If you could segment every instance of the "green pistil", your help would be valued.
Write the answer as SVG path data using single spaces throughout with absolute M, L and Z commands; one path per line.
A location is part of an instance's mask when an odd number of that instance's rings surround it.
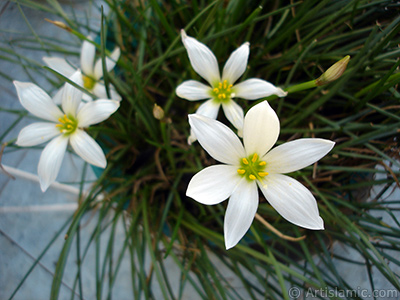
M 222 102 L 230 100 L 232 95 L 232 87 L 233 85 L 228 83 L 227 80 L 222 81 L 224 82 L 219 82 L 214 88 L 212 91 L 212 97 L 219 102 Z
M 266 162 L 259 159 L 258 154 L 256 153 L 246 158 L 242 158 L 240 162 L 241 167 L 237 171 L 239 175 L 244 176 L 247 180 L 252 181 L 257 180 L 262 181 L 264 177 L 268 175 L 268 172 L 265 172 Z
M 65 135 L 69 135 L 73 133 L 77 128 L 78 123 L 76 119 L 70 115 L 71 116 L 64 115 L 63 117 L 58 119 L 59 122 L 60 123 L 55 125 L 60 131 L 62 133 Z

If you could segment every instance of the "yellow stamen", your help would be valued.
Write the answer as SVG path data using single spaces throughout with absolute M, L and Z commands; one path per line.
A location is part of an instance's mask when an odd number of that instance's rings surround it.
M 228 84 L 230 83 L 226 80 L 222 81 L 224 82 L 218 82 L 218 83 L 212 90 L 212 97 L 213 95 L 214 99 L 218 99 L 222 102 L 227 99 L 231 99 L 230 98 L 235 95 L 231 92 L 231 88 L 234 86 L 232 84 Z
M 247 177 L 245 178 L 252 181 L 256 180 L 260 182 L 264 185 L 265 184 L 264 179 L 265 176 L 269 175 L 269 173 L 265 171 L 265 167 L 267 163 L 265 161 L 261 161 L 260 162 L 258 153 L 254 153 L 248 157 L 241 158 L 240 164 L 241 168 L 237 169 L 238 174 Z
M 82 75 L 82 78 L 84 87 L 88 90 L 92 90 L 96 83 L 96 81 L 92 78 L 88 76 Z
M 77 127 L 77 121 L 72 117 L 67 117 L 67 115 L 65 113 L 64 116 L 59 118 L 59 120 L 58 118 L 59 124 L 55 124 L 55 127 L 59 129 L 61 133 L 70 133 L 74 132 Z

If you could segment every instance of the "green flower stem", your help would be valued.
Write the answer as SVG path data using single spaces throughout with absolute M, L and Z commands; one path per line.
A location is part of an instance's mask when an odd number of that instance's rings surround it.
M 313 80 L 291 86 L 283 90 L 288 93 L 288 94 L 297 92 L 317 87 L 316 80 Z M 269 101 L 277 99 L 279 97 L 276 95 L 271 95 L 266 98 L 267 101 Z
M 287 91 L 285 92 L 292 93 L 297 92 L 308 89 L 312 88 L 317 87 L 316 80 L 313 80 L 306 82 L 292 86 L 284 90 Z

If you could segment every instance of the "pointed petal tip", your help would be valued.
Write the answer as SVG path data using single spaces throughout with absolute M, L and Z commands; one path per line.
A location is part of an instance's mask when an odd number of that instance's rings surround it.
M 193 118 L 195 118 L 199 116 L 196 114 L 189 114 L 188 117 L 189 121 L 190 120 Z
M 297 225 L 307 229 L 312 230 L 324 230 L 324 222 L 323 220 L 319 215 L 318 218 L 314 220 L 313 224 L 303 225 L 305 226 L 300 225 Z
M 185 41 L 188 37 L 184 29 L 181 29 L 181 33 L 180 31 L 181 35 L 181 39 L 183 44 L 185 45 Z
M 197 139 L 191 135 L 190 135 L 187 140 L 188 145 L 191 146 Z
M 320 216 L 318 222 L 319 220 L 319 227 L 315 230 L 324 230 L 325 229 L 324 226 L 324 222 L 322 218 Z
M 104 163 L 103 161 L 101 165 L 99 165 L 97 166 L 103 169 L 105 169 L 107 165 L 107 161 L 104 161 Z
M 13 84 L 17 87 L 22 85 L 25 83 L 20 81 L 14 80 L 13 80 Z
M 235 244 L 230 243 L 226 240 L 225 239 L 225 244 L 226 250 L 228 250 L 234 247 L 235 246 L 237 245 Z
M 21 142 L 20 134 L 19 134 L 15 143 L 15 145 L 16 145 L 20 147 L 26 147 L 23 142 Z
M 118 59 L 121 53 L 121 51 L 120 47 L 116 47 L 113 51 L 111 56 L 114 57 L 118 57 Z
M 54 180 L 52 181 L 46 180 L 43 178 L 39 176 L 39 175 L 38 173 L 40 188 L 43 193 L 47 191 L 47 190 L 53 182 Z
M 278 87 L 277 88 L 276 95 L 280 97 L 284 97 L 287 96 L 288 92 L 287 92 L 282 89 Z
M 41 180 L 40 185 L 40 187 L 43 193 L 46 192 L 46 191 L 50 185 L 51 184 L 45 183 L 44 184 Z
M 326 143 L 328 147 L 327 148 L 326 154 L 330 152 L 332 150 L 336 143 L 333 141 L 325 139 L 322 139 L 320 140 Z
M 336 142 L 329 140 L 326 139 L 325 141 L 329 144 L 330 144 L 332 148 L 333 148 L 336 143 Z
M 51 60 L 51 57 L 42 57 L 42 60 L 47 64 L 49 63 L 47 62 Z

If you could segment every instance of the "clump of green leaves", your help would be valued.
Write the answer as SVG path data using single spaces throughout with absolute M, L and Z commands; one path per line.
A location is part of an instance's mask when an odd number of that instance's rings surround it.
M 215 264 L 214 255 L 239 278 L 247 294 L 246 299 L 290 299 L 286 287 L 355 289 L 350 282 L 343 281 L 333 260 L 364 265 L 373 290 L 372 269 L 382 274 L 395 288 L 400 289 L 399 277 L 391 269 L 390 265 L 400 266 L 395 254 L 400 250 L 399 225 L 391 226 L 381 221 L 373 212 L 384 212 L 395 221 L 396 202 L 386 202 L 378 197 L 395 184 L 399 187 L 399 164 L 398 131 L 400 125 L 398 84 L 400 80 L 398 69 L 400 19 L 397 13 L 398 5 L 390 1 L 344 1 L 315 0 L 299 2 L 261 1 L 257 3 L 245 1 L 193 1 L 189 3 L 178 1 L 128 1 L 106 0 L 111 12 L 103 17 L 99 29 L 89 28 L 84 21 L 65 13 L 55 0 L 42 5 L 29 0 L 20 0 L 20 4 L 51 12 L 64 20 L 64 24 L 78 44 L 89 33 L 99 36 L 98 49 L 104 60 L 105 44 L 120 46 L 122 54 L 115 73 L 105 75 L 104 80 L 114 85 L 123 98 L 119 111 L 107 122 L 90 129 L 109 151 L 107 167 L 68 224 L 68 236 L 58 262 L 52 288 L 52 300 L 58 297 L 64 269 L 75 239 L 79 237 L 79 226 L 83 217 L 95 209 L 100 213 L 91 239 L 79 242 L 80 261 L 86 259 L 85 252 L 90 245 L 100 246 L 100 237 L 107 228 L 109 244 L 104 258 L 97 257 L 97 296 L 111 295 L 123 255 L 129 255 L 131 263 L 132 290 L 135 297 L 152 298 L 152 282 L 158 282 L 164 298 L 181 298 L 186 285 L 190 285 L 202 299 L 243 299 Z M 302 137 L 326 138 L 336 142 L 335 149 L 316 165 L 292 174 L 315 194 L 326 230 L 317 232 L 300 229 L 282 219 L 265 201 L 261 201 L 258 213 L 282 233 L 296 237 L 308 236 L 297 243 L 277 236 L 255 220 L 245 239 L 233 249 L 225 251 L 223 240 L 224 203 L 216 206 L 203 206 L 185 196 L 188 181 L 195 172 L 212 163 L 197 144 L 188 147 L 186 140 L 189 133 L 187 114 L 195 111 L 197 103 L 181 100 L 175 94 L 175 89 L 182 81 L 192 78 L 200 79 L 190 66 L 179 33 L 181 28 L 208 45 L 223 63 L 231 52 L 247 40 L 251 45 L 249 66 L 242 78 L 262 78 L 289 91 L 287 98 L 269 99 L 281 120 L 280 142 Z M 293 91 L 292 87 L 319 78 L 332 64 L 348 55 L 352 56 L 342 77 L 331 83 L 311 89 Z M 163 261 L 171 257 L 182 271 L 178 290 L 173 289 Z M 357 251 L 364 260 L 357 262 L 348 260 L 343 256 L 331 253 L 332 243 L 340 243 Z M 40 64 L 8 52 L 10 59 L 35 69 L 55 85 L 59 84 L 49 73 L 39 69 Z M 61 51 L 59 46 L 43 38 L 33 36 L 24 40 L 50 53 Z M 115 240 L 116 225 L 120 222 L 126 224 L 123 240 Z M 380 186 L 382 190 L 373 201 L 366 202 L 369 189 Z M 74 288 L 79 294 L 82 275 L 78 269 Z M 145 268 L 144 248 L 149 250 L 150 271 Z M 152 115 L 155 105 L 163 110 L 162 118 Z M 99 206 L 95 199 L 101 192 L 108 196 Z M 246 110 L 255 102 L 239 100 L 239 104 Z M 122 245 L 118 253 L 112 252 L 116 244 Z M 107 265 L 108 279 L 103 273 Z M 106 218 L 111 213 L 112 221 Z

